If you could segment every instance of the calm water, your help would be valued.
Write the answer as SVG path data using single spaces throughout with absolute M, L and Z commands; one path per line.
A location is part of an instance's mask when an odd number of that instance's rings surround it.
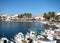
M 45 29 L 49 29 L 47 28 L 51 26 L 46 25 L 48 24 L 44 25 L 46 24 L 36 23 L 24 23 L 20 22 L 22 23 L 12 22 L 13 23 L 5 22 L 0 22 L 0 38 L 3 37 L 7 37 L 9 39 L 13 38 L 14 36 L 15 35 L 20 32 L 23 32 L 21 33 L 25 34 L 30 31 L 28 30 L 31 29 L 33 27 L 37 29 L 39 33 L 40 32 L 43 31 Z M 54 26 L 51 27 L 55 28 Z

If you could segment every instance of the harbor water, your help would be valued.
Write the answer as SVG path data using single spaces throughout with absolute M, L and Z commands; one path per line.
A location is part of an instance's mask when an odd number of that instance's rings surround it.
M 24 34 L 25 34 L 30 31 L 30 30 L 33 26 L 38 32 L 39 33 L 42 31 L 44 31 L 44 29 L 48 29 L 50 27 L 54 28 L 53 29 L 57 27 L 53 26 L 50 26 L 46 24 L 38 23 L 26 22 L 28 23 L 24 22 L 18 22 L 20 23 L 16 22 L 0 22 L 0 38 L 5 37 L 9 39 L 13 38 L 17 33 L 22 32 Z

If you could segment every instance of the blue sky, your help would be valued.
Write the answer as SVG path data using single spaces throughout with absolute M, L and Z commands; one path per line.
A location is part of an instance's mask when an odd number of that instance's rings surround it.
M 58 12 L 60 12 L 60 0 L 0 0 L 0 14 L 11 14 L 11 15 L 25 13 L 25 12 L 28 13 L 32 13 L 34 16 L 39 15 L 43 15 L 43 13 L 45 13 L 46 11 L 46 13 L 50 11 L 53 11 L 57 13 Z

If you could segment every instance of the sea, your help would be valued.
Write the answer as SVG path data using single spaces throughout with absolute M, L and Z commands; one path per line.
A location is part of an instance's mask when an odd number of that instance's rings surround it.
M 53 29 L 58 28 L 54 26 L 50 26 L 47 24 L 38 23 L 34 22 L 36 23 L 32 22 L 0 22 L 0 38 L 5 37 L 11 40 L 13 37 L 14 39 L 14 36 L 20 32 L 24 33 L 22 34 L 27 34 L 25 33 L 30 32 L 30 30 L 33 26 L 38 32 L 39 34 L 40 32 L 46 30 L 44 29 L 49 29 L 49 27 L 52 27 Z

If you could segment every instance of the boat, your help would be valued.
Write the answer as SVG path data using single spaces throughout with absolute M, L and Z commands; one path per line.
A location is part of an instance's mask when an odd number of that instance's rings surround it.
M 24 36 L 23 33 L 19 32 L 18 34 L 14 36 L 15 43 L 22 43 L 22 40 L 24 40 Z
M 60 23 L 55 23 L 55 26 L 59 28 L 60 28 Z
M 52 22 L 49 22 L 48 25 L 53 26 L 56 24 Z
M 53 35 L 51 35 L 55 33 L 53 32 L 55 31 L 51 30 L 51 27 L 49 30 L 45 30 L 41 35 L 37 35 L 36 31 L 32 30 L 30 32 L 28 36 L 30 36 L 28 37 L 32 39 L 33 39 L 33 43 L 56 43 L 56 40 L 53 39 Z M 47 36 L 47 37 L 44 36 L 48 35 Z M 50 34 L 50 32 L 51 32 L 51 33 Z M 45 35 L 45 33 L 46 33 L 46 34 Z M 32 37 L 33 38 L 31 38 L 31 37 Z
M 48 21 L 41 21 L 42 24 L 48 24 Z
M 56 24 L 55 26 L 60 28 L 60 24 Z
M 5 37 L 4 37 L 0 39 L 0 43 L 15 43 L 9 40 Z
M 33 29 L 34 30 L 29 30 L 31 31 L 26 33 L 28 34 L 24 35 L 24 34 L 20 32 L 16 35 L 14 37 L 15 43 L 24 43 L 22 42 L 29 43 L 56 43 L 56 39 L 55 41 L 52 34 L 54 34 L 54 32 L 55 31 L 51 30 L 51 27 L 50 30 L 46 30 L 40 35 L 37 34 L 37 30 Z
M 56 29 L 54 30 L 56 34 L 56 37 L 57 43 L 60 43 L 60 29 Z

